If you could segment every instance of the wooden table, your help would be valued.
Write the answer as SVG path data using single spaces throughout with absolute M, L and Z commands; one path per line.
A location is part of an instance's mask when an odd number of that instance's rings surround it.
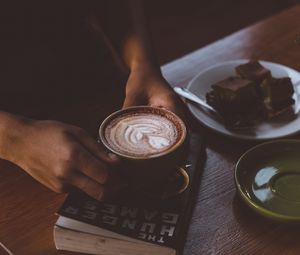
M 200 126 L 196 126 L 204 133 L 207 143 L 207 157 L 198 194 L 197 201 L 188 235 L 184 253 L 189 255 L 198 254 L 244 254 L 284 255 L 300 254 L 300 226 L 273 222 L 267 220 L 255 214 L 245 205 L 238 198 L 234 184 L 233 173 L 234 165 L 240 155 L 253 144 L 223 137 Z M 200 71 L 205 68 L 222 61 L 253 57 L 284 64 L 300 71 L 300 6 L 298 5 L 289 10 L 240 31 L 206 47 L 168 64 L 163 67 L 163 72 L 168 81 L 173 85 L 186 85 L 190 79 Z M 17 255 L 39 255 L 72 254 L 67 252 L 59 252 L 54 249 L 52 230 L 57 217 L 55 213 L 64 200 L 64 195 L 52 193 L 15 166 L 2 161 L 0 167 L 0 240 Z M 75 123 L 84 121 L 71 114 Z M 91 126 L 97 127 L 96 123 L 90 122 Z

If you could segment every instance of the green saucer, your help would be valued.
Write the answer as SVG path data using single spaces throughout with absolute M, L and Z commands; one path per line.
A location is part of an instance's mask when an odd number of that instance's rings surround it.
M 269 218 L 287 221 L 300 221 L 300 140 L 284 139 L 264 143 L 254 147 L 242 155 L 236 164 L 235 173 L 235 180 L 238 191 L 244 201 L 257 212 Z

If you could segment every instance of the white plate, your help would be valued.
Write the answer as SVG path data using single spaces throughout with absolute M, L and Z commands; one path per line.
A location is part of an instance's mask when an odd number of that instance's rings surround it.
M 240 139 L 255 140 L 264 140 L 283 137 L 300 132 L 300 117 L 299 113 L 300 107 L 300 96 L 294 95 L 295 103 L 294 108 L 295 116 L 288 115 L 283 114 L 274 118 L 271 120 L 265 121 L 253 127 L 242 130 L 230 130 L 226 128 L 220 118 L 207 110 L 195 105 L 196 104 L 188 103 L 188 107 L 193 115 L 203 124 L 209 128 L 222 134 Z M 211 85 L 228 77 L 235 75 L 235 67 L 241 64 L 248 62 L 250 60 L 235 60 L 221 63 L 208 68 L 201 72 L 191 80 L 187 87 L 191 91 L 206 101 L 205 96 L 207 92 L 211 91 Z M 278 78 L 287 76 L 291 78 L 293 84 L 297 83 L 300 79 L 300 72 L 286 66 L 265 61 L 259 61 L 263 66 L 271 71 L 273 77 Z M 299 91 L 299 88 L 294 86 L 295 91 Z

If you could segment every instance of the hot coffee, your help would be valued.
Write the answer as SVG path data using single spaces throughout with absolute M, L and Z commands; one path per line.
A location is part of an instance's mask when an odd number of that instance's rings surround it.
M 172 173 L 176 171 L 177 167 L 181 164 L 185 156 L 185 144 L 187 132 L 185 125 L 181 119 L 173 113 L 165 109 L 147 106 L 137 106 L 124 109 L 113 113 L 104 120 L 100 127 L 99 132 L 100 139 L 104 146 L 110 151 L 116 154 L 122 159 L 122 163 L 115 167 L 128 181 L 132 185 L 143 189 L 157 187 L 156 185 L 162 185 Z
M 134 111 L 126 111 L 115 115 L 111 120 L 107 122 L 104 131 L 104 135 L 105 141 L 114 152 L 127 156 L 138 158 L 142 157 L 143 158 L 154 157 L 163 154 L 167 151 L 171 150 L 182 138 L 185 133 L 185 126 L 179 118 L 170 112 L 157 108 L 150 108 L 144 107 Z

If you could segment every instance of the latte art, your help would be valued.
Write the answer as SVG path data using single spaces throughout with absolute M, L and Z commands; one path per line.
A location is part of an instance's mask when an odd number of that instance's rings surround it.
M 114 150 L 122 154 L 139 157 L 155 155 L 167 150 L 177 142 L 178 132 L 176 126 L 172 121 L 165 117 L 157 114 L 145 113 L 138 113 L 136 114 L 126 114 L 115 119 L 106 126 L 105 135 L 106 139 Z

